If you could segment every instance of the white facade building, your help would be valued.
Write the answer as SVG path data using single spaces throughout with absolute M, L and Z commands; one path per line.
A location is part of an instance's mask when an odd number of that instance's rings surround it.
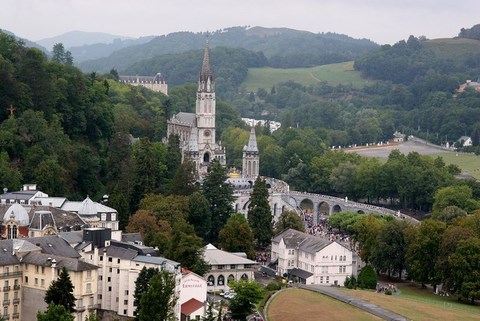
M 330 241 L 326 239 L 300 232 L 292 229 L 288 229 L 277 236 L 272 240 L 271 257 L 272 262 L 277 262 L 277 275 L 282 275 L 287 274 L 290 279 L 294 279 L 301 283 L 308 284 L 339 285 L 343 285 L 346 277 L 357 274 L 356 263 L 356 258 L 353 252 L 345 246 L 335 241 Z
M 205 279 L 191 271 L 184 269 L 182 272 L 182 277 L 179 301 L 181 309 L 181 321 L 186 320 L 193 320 L 202 319 L 205 315 L 205 310 L 207 298 L 207 283 Z
M 232 253 L 221 250 L 210 244 L 206 246 L 204 253 L 204 259 L 210 265 L 210 270 L 206 275 L 208 291 L 228 290 L 228 283 L 232 281 L 249 280 L 254 280 L 254 271 L 258 270 L 258 263 L 254 261 L 247 259 L 245 253 Z

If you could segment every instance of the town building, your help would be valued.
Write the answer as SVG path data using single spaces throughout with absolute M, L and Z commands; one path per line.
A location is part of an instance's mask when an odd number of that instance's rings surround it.
M 356 254 L 344 244 L 324 238 L 311 235 L 291 229 L 290 228 L 273 238 L 271 248 L 271 262 L 275 264 L 278 275 L 287 275 L 290 280 L 294 280 L 304 284 L 335 285 L 343 285 L 347 276 L 357 275 Z
M 194 320 L 201 320 L 205 315 L 207 300 L 207 282 L 204 278 L 186 269 L 182 269 L 181 291 L 180 292 L 179 303 L 181 307 L 181 321 Z
M 122 83 L 134 86 L 141 86 L 149 89 L 156 92 L 160 92 L 168 96 L 168 85 L 164 76 L 160 73 L 158 73 L 154 76 L 119 76 L 119 81 Z
M 80 259 L 80 255 L 63 240 L 57 236 L 46 236 L 37 238 L 0 240 L 0 268 L 2 272 L 0 276 L 3 286 L 3 311 L 1 315 L 5 320 L 36 320 L 37 311 L 46 311 L 47 306 L 44 300 L 45 294 L 52 281 L 57 278 L 61 269 L 66 268 L 75 287 L 73 292 L 76 302 L 75 320 L 83 321 L 90 311 L 97 311 L 97 266 L 87 263 Z
M 102 316 L 102 320 L 113 320 L 117 318 L 124 320 L 134 317 L 137 308 L 134 303 L 135 282 L 142 268 L 156 268 L 160 270 L 167 270 L 175 275 L 176 283 L 175 295 L 180 298 L 182 277 L 180 264 L 159 256 L 157 251 L 138 242 L 128 242 L 112 240 L 111 230 L 107 228 L 88 228 L 83 230 L 83 239 L 81 243 L 77 243 L 76 236 L 62 235 L 70 240 L 85 261 L 98 266 L 98 294 L 99 312 Z M 178 301 L 175 309 L 176 317 L 180 320 L 180 304 Z
M 206 273 L 207 287 L 208 291 L 213 291 L 228 290 L 228 283 L 233 281 L 248 280 L 254 280 L 254 272 L 258 270 L 259 266 L 257 262 L 247 259 L 246 254 L 244 253 L 232 253 L 221 250 L 209 243 L 205 248 L 204 255 L 204 259 L 210 267 L 210 271 Z

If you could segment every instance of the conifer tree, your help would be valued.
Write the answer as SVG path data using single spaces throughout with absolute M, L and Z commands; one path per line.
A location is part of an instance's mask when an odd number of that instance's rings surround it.
M 254 237 L 258 247 L 263 248 L 270 244 L 273 233 L 273 221 L 270 207 L 268 199 L 268 190 L 265 182 L 261 177 L 257 177 L 250 198 L 250 203 L 248 207 L 248 220 L 253 231 Z
M 49 287 L 46 292 L 44 300 L 49 305 L 60 305 L 64 307 L 67 311 L 71 313 L 75 311 L 75 298 L 73 292 L 74 287 L 67 270 L 64 266 L 60 272 L 58 279 L 54 280 Z
M 143 294 L 149 289 L 149 282 L 152 277 L 160 272 L 159 269 L 155 268 L 149 268 L 143 267 L 138 276 L 135 282 L 134 303 L 135 308 L 136 306 L 136 314 L 135 312 L 136 317 L 135 320 L 139 320 L 138 318 L 138 314 L 140 302 Z
M 159 273 L 153 276 L 150 280 L 148 290 L 141 296 L 138 318 L 141 321 L 171 321 L 176 320 L 175 311 L 175 306 L 178 299 L 175 294 L 175 276 L 167 271 L 160 271 Z

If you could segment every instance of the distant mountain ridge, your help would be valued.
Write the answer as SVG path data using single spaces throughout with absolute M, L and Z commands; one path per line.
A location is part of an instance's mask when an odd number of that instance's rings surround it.
M 26 47 L 34 47 L 39 49 L 44 52 L 44 53 L 49 54 L 49 51 L 44 47 L 35 42 L 19 37 L 12 32 L 4 29 L 0 29 L 0 31 L 15 37 L 16 39 L 20 40 L 24 43 Z
M 367 39 L 355 39 L 345 35 L 330 33 L 315 33 L 285 28 L 243 27 L 232 27 L 213 32 L 208 34 L 209 43 L 210 47 L 223 47 L 242 48 L 253 51 L 261 51 L 269 58 L 276 67 L 289 66 L 319 65 L 322 57 L 332 56 L 341 57 L 342 61 L 352 60 L 362 54 L 379 47 L 379 45 Z M 159 55 L 172 54 L 201 49 L 205 44 L 207 33 L 178 32 L 156 37 L 147 43 L 121 49 L 106 57 L 94 60 L 85 61 L 77 64 L 82 70 L 87 71 L 107 72 L 114 68 L 118 70 L 123 70 L 136 63 Z
M 35 42 L 45 47 L 50 51 L 52 50 L 54 44 L 58 43 L 62 43 L 68 51 L 72 47 L 95 44 L 99 43 L 103 43 L 107 44 L 112 42 L 117 39 L 124 40 L 133 38 L 129 37 L 116 35 L 100 32 L 71 31 L 57 36 L 46 38 L 37 41 Z

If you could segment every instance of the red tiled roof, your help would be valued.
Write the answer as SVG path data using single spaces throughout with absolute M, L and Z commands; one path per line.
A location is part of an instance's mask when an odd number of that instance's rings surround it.
M 184 316 L 189 316 L 189 315 L 203 307 L 204 304 L 201 302 L 193 298 L 192 298 L 181 305 L 181 314 L 186 315 Z

